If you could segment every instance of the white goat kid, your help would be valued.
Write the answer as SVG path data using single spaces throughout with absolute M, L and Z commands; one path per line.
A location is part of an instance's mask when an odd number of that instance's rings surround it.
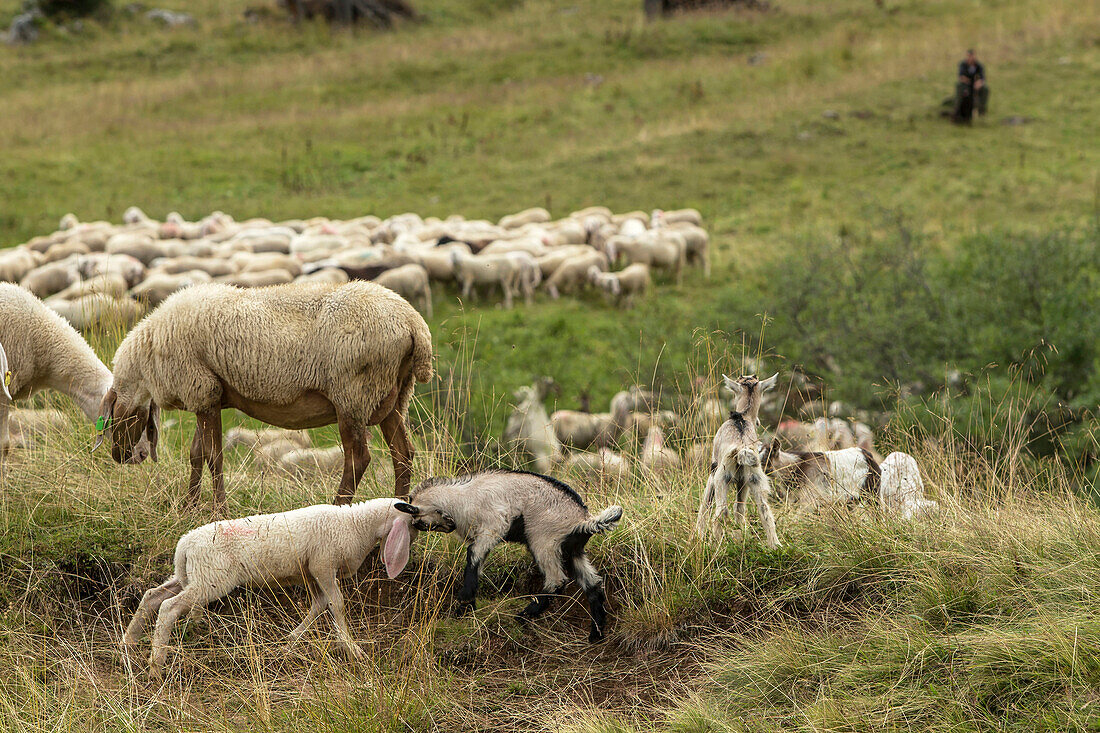
M 718 430 L 713 441 L 711 470 L 697 516 L 696 530 L 701 535 L 706 532 L 708 511 L 713 504 L 713 515 L 709 523 L 711 530 L 719 540 L 723 535 L 725 522 L 728 516 L 728 499 L 731 487 L 735 494 L 735 516 L 742 528 L 747 527 L 746 500 L 750 494 L 757 506 L 768 547 L 773 549 L 780 546 L 775 526 L 774 516 L 769 503 L 770 483 L 761 468 L 757 432 L 758 414 L 763 393 L 775 386 L 778 373 L 762 382 L 752 375 L 743 376 L 735 380 L 723 374 L 724 385 L 736 395 L 736 408 L 730 412 L 729 418 Z

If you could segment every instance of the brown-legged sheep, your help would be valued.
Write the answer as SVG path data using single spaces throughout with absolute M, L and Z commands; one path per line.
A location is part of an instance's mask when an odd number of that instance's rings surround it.
M 232 406 L 256 419 L 284 428 L 301 429 L 338 423 L 344 451 L 344 469 L 334 503 L 349 503 L 369 462 L 368 426 L 379 425 L 393 460 L 397 496 L 409 493 L 413 448 L 404 424 L 415 383 L 428 381 L 433 373 L 431 333 L 420 313 L 393 292 L 374 283 L 354 282 L 339 286 L 310 283 L 244 290 L 220 284 L 201 284 L 172 295 L 128 334 L 114 355 L 115 379 L 99 410 L 109 426 L 100 439 L 110 435 L 114 460 L 129 461 L 136 438 L 145 430 L 153 406 L 192 411 L 198 418 L 190 455 L 189 498 L 197 499 L 205 464 L 212 473 L 215 503 L 224 506 L 221 411 Z

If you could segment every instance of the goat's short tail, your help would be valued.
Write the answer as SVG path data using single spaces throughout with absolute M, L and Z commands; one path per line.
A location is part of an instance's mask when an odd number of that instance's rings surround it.
M 588 519 L 574 527 L 573 533 L 590 536 L 606 532 L 614 529 L 623 516 L 623 510 L 621 506 L 616 505 L 612 505 L 598 515 L 589 517 Z

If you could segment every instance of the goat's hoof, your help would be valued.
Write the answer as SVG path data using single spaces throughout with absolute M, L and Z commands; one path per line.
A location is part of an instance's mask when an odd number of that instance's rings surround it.
M 603 630 L 597 627 L 591 629 L 588 639 L 590 643 L 597 643 L 603 640 L 605 636 Z
M 366 658 L 366 654 L 358 644 L 352 643 L 344 645 L 344 651 L 349 658 L 355 661 L 362 661 Z
M 454 615 L 459 618 L 471 615 L 475 609 L 475 603 L 471 601 L 458 601 L 454 608 Z

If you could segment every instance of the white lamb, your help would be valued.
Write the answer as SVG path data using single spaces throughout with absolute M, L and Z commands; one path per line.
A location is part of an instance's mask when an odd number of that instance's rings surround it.
M 170 635 L 176 620 L 193 609 L 203 607 L 242 586 L 269 586 L 291 583 L 305 583 L 313 599 L 305 619 L 289 634 L 292 641 L 300 639 L 314 620 L 329 608 L 340 644 L 347 654 L 358 659 L 364 656 L 348 628 L 337 578 L 350 576 L 358 570 L 375 547 L 383 543 L 382 558 L 390 578 L 396 577 L 407 565 L 411 537 L 409 515 L 398 512 L 395 499 L 381 498 L 345 506 L 318 505 L 275 514 L 267 514 L 206 524 L 183 535 L 175 548 L 173 575 L 162 584 L 146 592 L 122 639 L 123 654 L 128 658 L 151 616 L 158 614 L 149 659 L 150 674 L 155 677 L 162 675 Z M 455 525 L 442 519 L 431 528 L 451 532 Z
M 903 519 L 908 520 L 915 517 L 927 517 L 939 506 L 936 501 L 924 498 L 923 482 L 918 464 L 912 456 L 902 452 L 893 452 L 881 463 L 880 506 L 884 509 L 894 511 Z

